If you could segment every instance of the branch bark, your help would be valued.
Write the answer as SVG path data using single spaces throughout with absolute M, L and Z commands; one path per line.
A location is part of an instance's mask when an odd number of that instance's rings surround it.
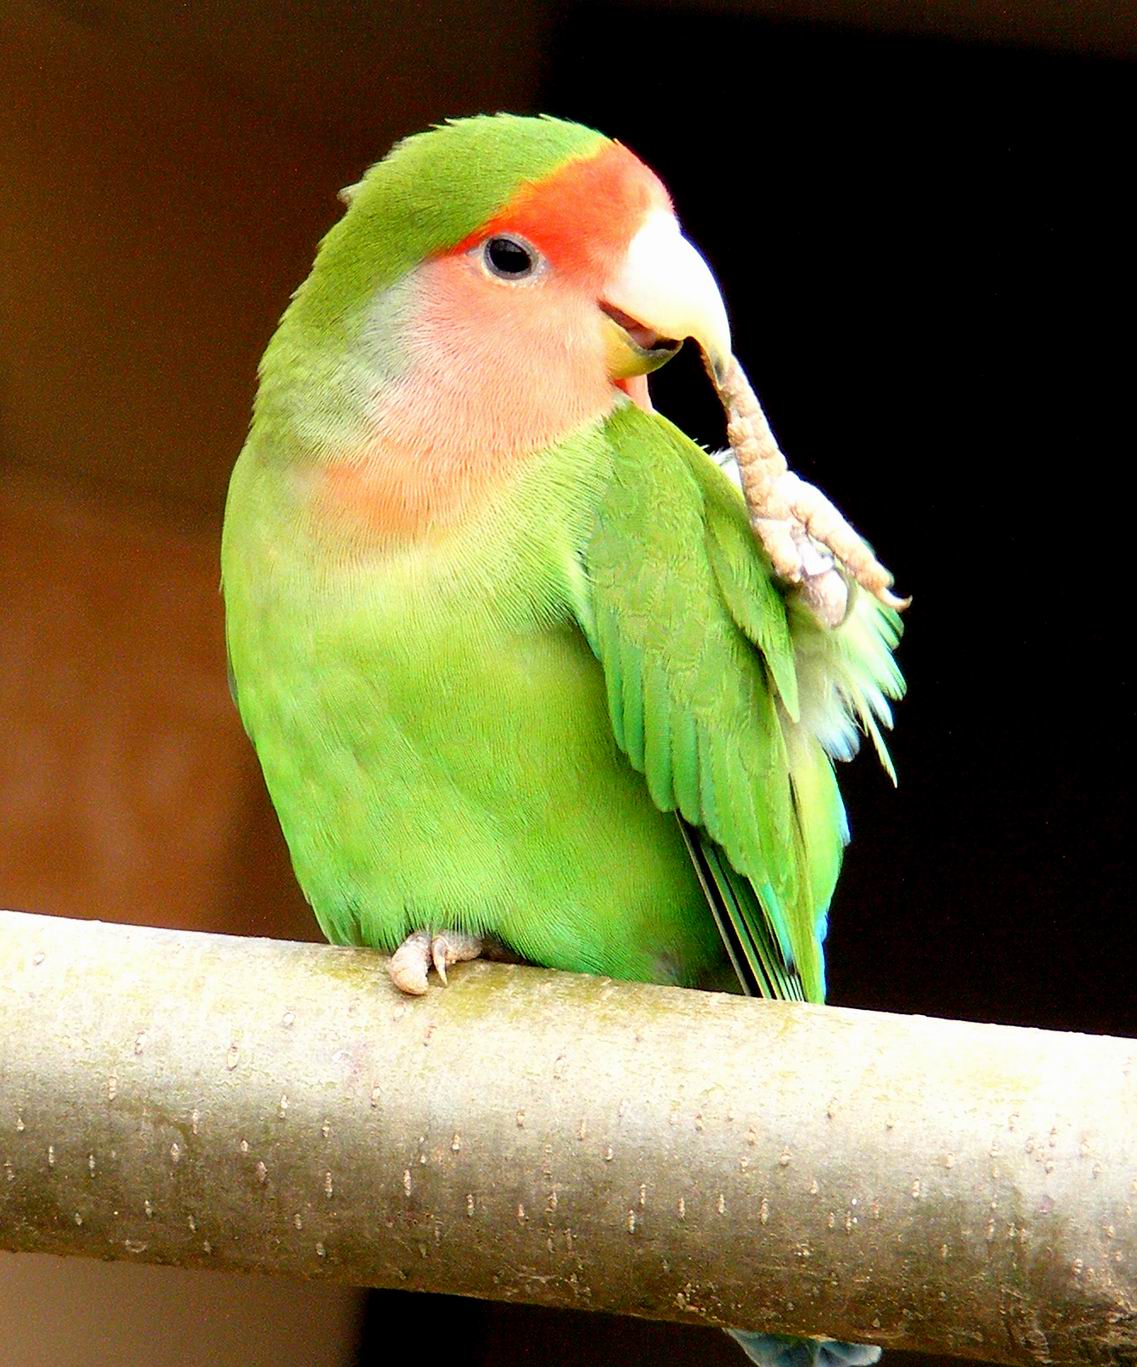
M 845 1338 L 1008 1363 L 1134 1363 L 1137 1355 L 1137 1042 L 739 999 L 484 963 L 455 967 L 451 985 L 414 1002 L 398 997 L 368 952 L 0 913 L 0 1247 L 267 1272 Z

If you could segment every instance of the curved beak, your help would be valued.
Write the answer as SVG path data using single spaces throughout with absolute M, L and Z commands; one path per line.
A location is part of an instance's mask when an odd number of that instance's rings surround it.
M 608 351 L 609 370 L 613 379 L 624 379 L 656 369 L 673 356 L 688 336 L 697 342 L 715 373 L 720 373 L 731 354 L 730 330 L 725 308 L 715 280 L 702 257 L 681 234 L 674 216 L 663 210 L 652 213 L 633 238 L 618 271 L 605 290 L 599 305 L 609 320 Z

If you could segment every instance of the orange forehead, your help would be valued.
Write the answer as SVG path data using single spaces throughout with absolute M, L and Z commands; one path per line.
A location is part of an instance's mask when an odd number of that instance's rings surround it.
M 635 155 L 618 143 L 610 143 L 594 156 L 570 161 L 542 181 L 526 183 L 492 219 L 453 250 L 461 252 L 495 233 L 514 233 L 528 239 L 562 272 L 588 278 L 603 278 L 613 270 L 646 215 L 655 208 L 671 209 L 670 199 L 660 180 Z

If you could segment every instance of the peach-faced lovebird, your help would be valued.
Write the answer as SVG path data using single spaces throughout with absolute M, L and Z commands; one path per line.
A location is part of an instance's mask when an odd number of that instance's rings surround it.
M 572 122 L 501 115 L 460 120 L 402 141 L 355 186 L 265 352 L 250 433 L 232 477 L 223 540 L 223 580 L 233 686 L 304 891 L 330 941 L 392 950 L 391 975 L 404 992 L 426 992 L 428 972 L 494 948 L 539 965 L 657 983 L 721 986 L 724 968 L 755 994 L 822 1001 L 825 920 L 848 832 L 831 760 L 851 756 L 862 728 L 877 742 L 902 683 L 891 653 L 899 634 L 896 613 L 853 585 L 844 621 L 829 627 L 771 569 L 737 487 L 704 450 L 650 407 L 645 378 L 692 337 L 715 368 L 732 354 L 726 311 L 708 267 L 682 234 L 662 182 L 624 146 Z M 781 1367 L 875 1362 L 878 1349 L 738 1332 L 753 1361 Z

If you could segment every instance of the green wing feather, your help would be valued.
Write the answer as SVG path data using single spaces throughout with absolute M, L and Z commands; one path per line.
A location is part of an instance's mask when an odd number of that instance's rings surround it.
M 889 724 L 887 698 L 903 687 L 890 653 L 900 631 L 895 615 L 864 596 L 856 601 L 849 623 L 831 633 L 788 604 L 748 526 L 742 497 L 705 453 L 664 419 L 629 406 L 619 409 L 606 424 L 613 451 L 612 473 L 584 559 L 590 590 L 587 633 L 605 672 L 610 719 L 617 742 L 661 809 L 678 811 L 692 857 L 744 987 L 764 995 L 824 1000 L 824 924 L 848 829 L 829 754 L 848 754 L 858 722 L 883 749 L 878 722 Z
M 679 817 L 678 822 L 689 854 L 726 949 L 729 961 L 738 983 L 746 995 L 800 1001 L 804 994 L 800 976 L 787 965 L 771 932 L 751 884 L 732 867 L 722 848 L 701 831 Z

